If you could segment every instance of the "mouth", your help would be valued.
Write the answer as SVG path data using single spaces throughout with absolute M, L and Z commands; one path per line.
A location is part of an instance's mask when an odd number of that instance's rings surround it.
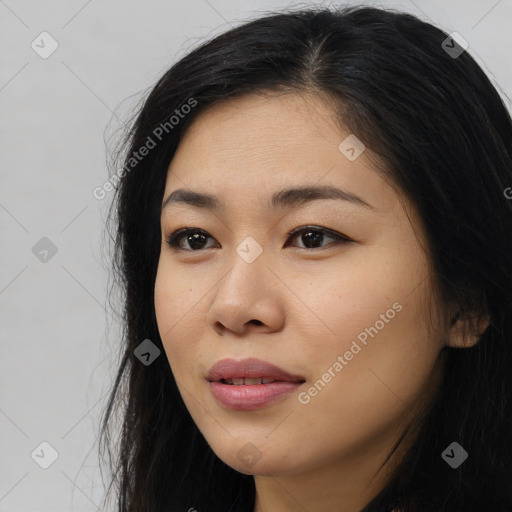
M 239 386 L 243 386 L 264 385 L 278 382 L 297 383 L 302 383 L 306 381 L 302 376 L 294 375 L 277 366 L 265 361 L 254 358 L 248 358 L 243 360 L 227 359 L 220 360 L 212 366 L 206 378 L 210 382 L 217 382 L 230 385 Z
M 275 380 L 267 377 L 247 378 L 240 377 L 236 378 L 221 379 L 218 381 L 211 381 L 214 382 L 220 382 L 224 384 L 235 385 L 252 385 L 269 384 L 277 382 L 293 382 L 302 383 L 306 381 L 304 379 L 300 380 Z
M 210 391 L 220 406 L 228 409 L 240 411 L 252 411 L 266 407 L 274 403 L 285 399 L 297 391 L 301 384 L 300 382 L 278 381 L 264 384 L 246 385 L 231 385 L 221 382 L 213 381 L 209 383 Z
M 235 411 L 255 411 L 266 407 L 285 399 L 293 394 L 306 381 L 304 377 L 290 373 L 275 365 L 255 358 L 241 360 L 227 359 L 222 360 L 213 365 L 206 378 L 213 396 L 221 407 Z

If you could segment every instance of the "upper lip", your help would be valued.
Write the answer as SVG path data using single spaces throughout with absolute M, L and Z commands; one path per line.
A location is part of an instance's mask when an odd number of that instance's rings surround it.
M 247 358 L 242 360 L 228 359 L 224 359 L 217 362 L 211 367 L 207 376 L 207 381 L 218 381 L 235 378 L 260 378 L 271 379 L 276 381 L 297 382 L 303 382 L 306 380 L 302 377 L 297 375 L 293 375 L 278 367 L 272 364 L 262 360 L 254 358 Z

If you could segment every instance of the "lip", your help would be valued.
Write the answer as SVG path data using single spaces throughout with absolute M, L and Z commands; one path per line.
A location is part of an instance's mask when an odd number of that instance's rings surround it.
M 251 411 L 265 407 L 276 401 L 284 398 L 293 392 L 303 384 L 300 382 L 275 382 L 266 384 L 246 385 L 233 385 L 215 381 L 210 381 L 209 385 L 211 393 L 220 405 L 228 409 L 240 411 Z
M 231 410 L 248 411 L 259 409 L 285 397 L 294 391 L 305 382 L 304 378 L 290 373 L 270 363 L 254 358 L 242 359 L 244 360 L 225 359 L 214 364 L 207 376 L 211 393 L 221 406 Z M 276 381 L 270 383 L 241 385 L 225 384 L 222 380 L 232 378 L 263 378 Z
M 219 382 L 224 379 L 239 378 L 263 378 L 283 382 L 303 383 L 305 380 L 302 376 L 294 375 L 277 366 L 262 360 L 255 358 L 249 358 L 238 360 L 229 358 L 218 361 L 210 369 L 206 379 L 211 382 Z

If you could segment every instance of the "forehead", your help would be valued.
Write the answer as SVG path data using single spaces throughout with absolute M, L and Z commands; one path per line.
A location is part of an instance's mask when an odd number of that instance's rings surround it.
M 375 166 L 381 164 L 363 144 L 354 147 L 361 152 L 351 160 L 340 150 L 354 144 L 354 135 L 340 124 L 331 104 L 312 94 L 289 94 L 252 94 L 217 104 L 200 113 L 186 131 L 169 166 L 164 199 L 177 189 L 189 188 L 216 195 L 224 202 L 250 200 L 266 206 L 272 202 L 271 196 L 281 190 L 309 186 L 335 187 L 360 198 L 377 208 L 389 208 L 396 203 L 396 192 L 385 182 Z
M 284 142 L 287 146 L 298 145 L 308 141 L 318 144 L 321 140 L 327 144 L 335 142 L 340 136 L 338 123 L 334 109 L 318 96 L 312 94 L 284 93 L 260 93 L 246 95 L 210 106 L 195 119 L 182 138 L 182 142 L 195 143 L 203 143 L 223 149 L 226 145 L 234 149 L 246 150 L 259 145 L 268 146 L 278 153 Z

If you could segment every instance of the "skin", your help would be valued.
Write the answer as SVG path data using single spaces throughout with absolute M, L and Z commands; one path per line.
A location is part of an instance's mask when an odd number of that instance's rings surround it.
M 244 474 L 254 474 L 257 494 L 254 512 L 286 512 L 299 510 L 321 512 L 358 512 L 384 487 L 403 452 L 401 448 L 384 469 L 378 471 L 412 414 L 424 410 L 429 398 L 435 393 L 441 373 L 438 357 L 443 346 L 461 346 L 461 320 L 452 325 L 439 314 L 442 306 L 434 302 L 431 263 L 421 244 L 425 231 L 413 206 L 376 172 L 369 147 L 352 162 L 337 147 L 351 131 L 341 130 L 328 104 L 312 94 L 291 93 L 280 95 L 251 95 L 221 103 L 200 114 L 186 132 L 169 167 L 164 196 L 181 187 L 216 194 L 226 205 L 225 210 L 215 211 L 175 202 L 163 210 L 161 218 L 162 243 L 154 296 L 158 327 L 172 372 L 190 414 L 212 449 L 225 463 Z M 206 376 L 212 364 L 227 357 L 238 359 L 257 356 L 307 380 L 296 392 L 256 411 L 232 411 L 220 405 L 211 394 Z M 373 209 L 336 199 L 318 199 L 293 208 L 271 209 L 265 205 L 271 195 L 285 187 L 329 184 L 361 196 Z M 403 307 L 377 332 L 345 366 L 306 405 L 298 400 L 298 394 L 311 388 L 349 349 L 359 334 L 382 318 L 395 302 Z M 302 234 L 287 236 L 290 229 L 310 225 L 327 228 L 350 238 L 349 244 L 337 243 L 327 235 L 307 250 Z M 209 235 L 197 249 L 190 245 L 186 236 L 181 238 L 182 251 L 173 251 L 165 240 L 172 232 L 185 226 L 204 229 Z M 236 247 L 250 235 L 264 251 L 250 264 L 237 254 Z M 260 457 L 251 464 L 236 456 L 242 448 Z M 433 313 L 431 325 L 426 319 L 427 306 Z

